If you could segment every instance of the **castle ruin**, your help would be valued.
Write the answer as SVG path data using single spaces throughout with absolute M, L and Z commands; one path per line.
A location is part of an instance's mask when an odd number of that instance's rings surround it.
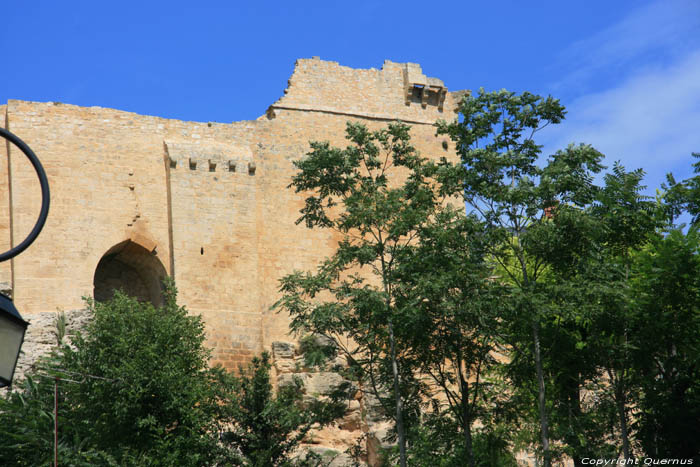
M 313 270 L 321 259 L 332 254 L 338 239 L 330 233 L 295 225 L 304 198 L 287 188 L 295 169 L 291 163 L 310 151 L 309 141 L 329 141 L 332 145 L 345 146 L 345 122 L 361 122 L 375 130 L 397 119 L 412 126 L 412 142 L 422 154 L 433 156 L 454 155 L 453 146 L 436 134 L 435 121 L 452 118 L 461 93 L 450 93 L 439 79 L 426 77 L 418 64 L 385 62 L 382 69 L 353 69 L 316 58 L 298 60 L 283 96 L 257 120 L 228 123 L 178 121 L 103 108 L 11 100 L 0 106 L 0 124 L 23 139 L 41 159 L 51 184 L 52 204 L 46 227 L 31 248 L 11 261 L 0 264 L 0 281 L 10 284 L 16 306 L 33 323 L 59 309 L 84 309 L 83 296 L 105 299 L 118 287 L 141 299 L 159 303 L 163 277 L 173 276 L 179 290 L 179 303 L 203 317 L 214 363 L 232 369 L 281 340 L 289 340 L 288 318 L 269 309 L 278 297 L 278 279 L 296 269 Z M 18 148 L 8 144 L 0 147 L 0 198 L 0 249 L 6 251 L 25 237 L 35 222 L 42 197 L 33 169 Z

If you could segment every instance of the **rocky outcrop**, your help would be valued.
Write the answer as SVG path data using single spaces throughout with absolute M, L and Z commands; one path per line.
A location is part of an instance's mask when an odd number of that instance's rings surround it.
M 86 309 L 61 312 L 43 313 L 22 316 L 29 324 L 24 338 L 13 379 L 13 386 L 17 388 L 17 383 L 23 380 L 26 373 L 36 365 L 41 357 L 50 354 L 57 346 L 58 339 L 57 322 L 58 317 L 63 315 L 63 338 L 70 338 L 78 331 L 84 328 L 91 317 L 91 313 Z M 4 395 L 11 388 L 0 389 L 0 396 Z
M 322 397 L 342 385 L 347 387 L 348 400 L 345 416 L 323 429 L 312 431 L 305 444 L 305 448 L 332 461 L 329 465 L 333 467 L 343 467 L 356 465 L 350 453 L 359 451 L 363 452 L 358 457 L 362 465 L 376 466 L 381 464 L 381 450 L 392 446 L 385 441 L 392 425 L 385 419 L 379 400 L 364 388 L 361 383 L 347 379 L 342 375 L 347 366 L 347 361 L 341 357 L 334 359 L 328 367 L 322 370 L 307 368 L 301 346 L 294 342 L 277 341 L 272 344 L 273 362 L 276 373 L 275 381 L 278 387 L 288 385 L 298 385 L 304 396 L 311 397 Z
M 57 345 L 57 333 L 56 322 L 61 313 L 40 313 L 32 315 L 23 315 L 24 319 L 29 322 L 22 347 L 14 377 L 15 382 L 23 379 L 25 374 L 38 360 L 42 356 L 49 354 Z M 88 310 L 73 310 L 63 312 L 65 319 L 65 335 L 69 337 L 85 327 L 91 316 Z

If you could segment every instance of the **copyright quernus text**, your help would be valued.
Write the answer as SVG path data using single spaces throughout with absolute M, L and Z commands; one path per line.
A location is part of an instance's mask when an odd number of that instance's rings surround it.
M 614 466 L 637 465 L 645 465 L 649 466 L 654 465 L 693 465 L 694 459 L 658 458 L 648 458 L 634 459 L 611 459 L 589 458 L 582 458 L 581 463 L 585 465 L 600 466 Z

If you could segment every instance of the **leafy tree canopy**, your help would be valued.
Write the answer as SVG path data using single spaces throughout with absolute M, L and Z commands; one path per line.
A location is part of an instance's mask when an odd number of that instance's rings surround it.
M 293 465 L 291 457 L 312 424 L 325 424 L 343 414 L 344 406 L 337 402 L 301 401 L 297 388 L 283 388 L 274 397 L 269 379 L 269 359 L 267 355 L 254 359 L 249 370 L 239 377 L 232 376 L 219 367 L 212 368 L 208 365 L 210 350 L 206 347 L 203 320 L 176 304 L 176 290 L 170 281 L 165 289 L 163 306 L 157 308 L 117 292 L 112 300 L 102 303 L 87 302 L 92 319 L 84 330 L 73 338 L 70 346 L 63 341 L 51 356 L 40 361 L 36 372 L 27 378 L 22 388 L 0 399 L 0 465 L 50 465 L 53 461 L 54 382 L 58 377 L 59 464 L 89 466 L 195 466 L 223 464 L 258 466 Z M 310 456 L 302 465 L 316 465 Z

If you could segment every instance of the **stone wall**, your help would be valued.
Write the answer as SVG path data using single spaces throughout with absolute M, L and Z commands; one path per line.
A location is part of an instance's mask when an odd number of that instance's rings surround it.
M 38 320 L 43 313 L 52 316 L 57 308 L 81 309 L 83 296 L 92 295 L 97 268 L 103 258 L 117 255 L 148 285 L 162 272 L 175 277 L 181 303 L 205 318 L 209 345 L 214 348 L 214 362 L 231 369 L 288 337 L 288 317 L 269 310 L 278 297 L 278 279 L 296 269 L 309 270 L 334 251 L 338 238 L 328 232 L 308 229 L 295 223 L 304 199 L 287 188 L 295 171 L 292 163 L 310 150 L 309 141 L 325 140 L 336 146 L 346 146 L 345 129 L 347 121 L 360 122 L 376 130 L 397 119 L 412 124 L 413 143 L 423 155 L 456 157 L 445 137 L 436 137 L 434 124 L 437 119 L 452 119 L 459 94 L 449 93 L 440 79 L 426 77 L 418 65 L 386 62 L 382 69 L 356 70 L 315 58 L 298 60 L 284 95 L 257 120 L 227 124 L 178 121 L 102 108 L 11 100 L 0 108 L 0 122 L 29 144 L 45 166 L 51 187 L 52 203 L 47 224 L 38 239 L 26 252 L 0 267 L 0 280 L 11 283 L 17 308 L 26 318 Z M 40 207 L 40 192 L 34 171 L 18 149 L 10 146 L 6 164 L 0 164 L 0 247 L 20 242 L 32 228 Z M 110 272 L 109 279 L 117 282 L 136 275 Z
M 304 448 L 334 458 L 332 467 L 339 467 L 353 465 L 349 452 L 357 445 L 365 454 L 361 460 L 369 465 L 379 465 L 381 456 L 380 448 L 390 446 L 384 441 L 393 424 L 384 418 L 378 402 L 369 389 L 360 382 L 347 380 L 342 376 L 347 367 L 347 360 L 342 356 L 337 357 L 322 369 L 315 369 L 306 367 L 303 353 L 298 342 L 288 341 L 274 341 L 272 346 L 276 385 L 281 386 L 295 384 L 295 380 L 302 382 L 301 391 L 305 397 L 321 397 L 344 384 L 350 387 L 346 415 L 322 430 L 312 431 L 305 441 Z
M 9 180 L 9 164 L 8 149 L 9 143 L 3 139 L 0 143 L 0 248 L 3 252 L 11 249 L 11 230 L 10 225 L 11 217 L 10 213 L 11 205 Z M 0 282 L 10 284 L 10 288 L 12 283 L 10 260 L 0 264 Z M 0 124 L 3 128 L 7 128 L 6 119 L 7 105 L 0 105 Z
M 48 354 L 57 347 L 56 322 L 59 312 L 53 313 L 44 313 L 32 315 L 26 319 L 29 323 L 15 372 L 14 381 L 16 383 L 22 380 L 27 372 L 36 364 L 39 358 Z M 91 316 L 87 309 L 73 310 L 63 312 L 66 319 L 66 337 L 69 339 L 77 331 L 82 330 L 87 323 Z

